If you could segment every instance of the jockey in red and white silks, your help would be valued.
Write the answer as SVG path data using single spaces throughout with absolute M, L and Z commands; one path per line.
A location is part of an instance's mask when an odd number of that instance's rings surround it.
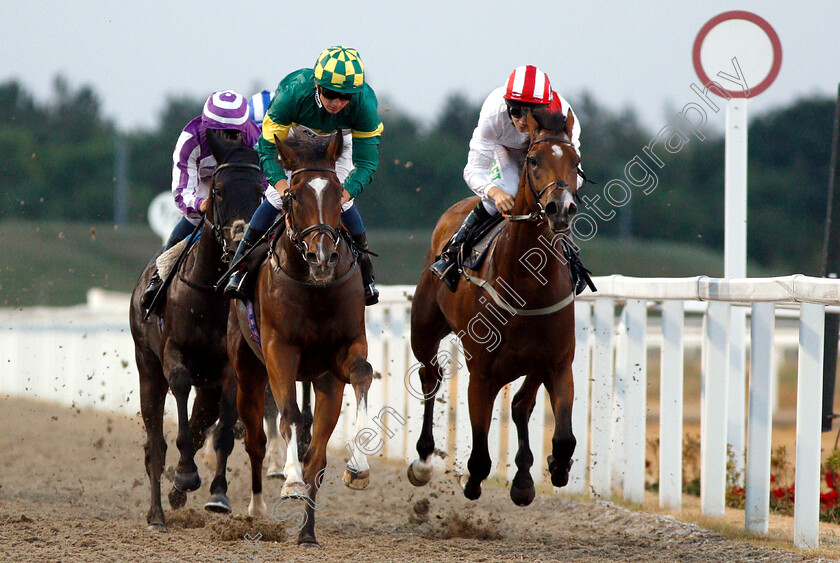
M 454 292 L 459 278 L 455 274 L 455 259 L 459 247 L 468 239 L 470 232 L 490 217 L 501 212 L 506 214 L 512 211 L 527 148 L 528 137 L 527 116 L 531 110 L 540 107 L 546 107 L 551 111 L 573 117 L 572 144 L 580 156 L 580 124 L 568 102 L 552 90 L 548 77 L 539 69 L 531 65 L 517 67 L 510 75 L 505 85 L 493 90 L 482 105 L 478 122 L 469 145 L 468 159 L 463 175 L 468 187 L 483 200 L 468 214 L 463 223 L 443 250 L 439 259 L 431 266 L 431 270 Z M 582 186 L 582 178 L 578 177 L 578 187 Z
M 491 92 L 482 105 L 477 125 L 470 141 L 467 163 L 463 172 L 464 179 L 471 190 L 482 199 L 485 208 L 491 215 L 498 212 L 494 201 L 487 193 L 494 185 L 513 197 L 517 193 L 529 133 L 517 130 L 509 114 L 505 98 L 506 87 L 499 87 Z M 580 124 L 571 107 L 565 99 L 552 90 L 549 108 L 557 107 L 567 115 L 571 113 L 574 117 L 574 123 L 571 142 L 580 156 Z M 578 188 L 583 180 L 578 177 Z

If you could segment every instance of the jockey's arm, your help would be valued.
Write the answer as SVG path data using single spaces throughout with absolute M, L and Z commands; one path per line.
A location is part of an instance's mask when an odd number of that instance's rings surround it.
M 379 150 L 381 126 L 371 134 L 353 131 L 353 139 L 352 160 L 354 168 L 345 180 L 343 185 L 345 190 L 349 193 L 351 198 L 356 198 L 371 181 L 379 163 Z
M 195 154 L 197 150 L 198 143 L 196 137 L 188 131 L 182 131 L 177 141 L 173 154 L 172 184 L 171 188 L 176 205 L 183 214 L 194 219 L 198 216 L 200 207 L 205 198 L 198 197 L 199 171 Z

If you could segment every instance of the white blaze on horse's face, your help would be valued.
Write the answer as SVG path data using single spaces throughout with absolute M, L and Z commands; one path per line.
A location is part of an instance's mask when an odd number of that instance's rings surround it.
M 308 184 L 313 190 L 315 192 L 318 204 L 319 218 L 319 222 L 323 223 L 323 193 L 328 184 L 328 180 L 324 178 L 312 178 L 308 183 Z
M 552 151 L 558 158 L 562 158 L 563 156 L 563 152 L 562 148 L 558 145 L 553 145 L 552 147 Z

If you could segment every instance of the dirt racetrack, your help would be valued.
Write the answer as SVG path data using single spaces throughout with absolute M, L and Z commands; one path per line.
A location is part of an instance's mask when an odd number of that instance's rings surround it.
M 204 483 L 200 491 L 191 494 L 184 510 L 171 511 L 163 493 L 169 533 L 146 531 L 145 515 L 149 505 L 148 483 L 143 465 L 143 432 L 140 420 L 26 400 L 1 398 L 0 411 L 0 557 L 4 561 L 428 561 L 825 561 L 826 552 L 808 553 L 735 540 L 667 516 L 630 511 L 606 502 L 576 502 L 542 489 L 531 506 L 519 509 L 509 500 L 507 488 L 488 483 L 479 501 L 467 502 L 450 475 L 437 475 L 429 486 L 415 490 L 405 478 L 405 467 L 374 461 L 370 488 L 359 493 L 342 487 L 317 514 L 316 532 L 323 549 L 300 549 L 277 521 L 270 519 L 256 521 L 245 516 L 249 499 L 247 455 L 238 441 L 229 468 L 232 518 L 204 512 L 210 472 L 199 462 Z M 268 509 L 279 495 L 281 481 L 265 481 Z M 176 459 L 172 427 L 167 431 L 169 465 Z M 164 478 L 165 492 L 172 483 Z

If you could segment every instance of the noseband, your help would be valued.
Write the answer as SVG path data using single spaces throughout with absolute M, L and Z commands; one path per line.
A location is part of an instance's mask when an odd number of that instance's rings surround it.
M 546 185 L 538 192 L 534 187 L 530 171 L 526 169 L 526 182 L 530 191 L 534 198 L 537 208 L 536 210 L 524 215 L 512 215 L 508 217 L 508 221 L 527 221 L 538 222 L 545 219 L 545 211 L 540 201 L 543 196 L 547 191 L 549 196 L 556 188 L 565 189 L 569 187 L 565 181 L 559 180 L 551 182 Z M 558 137 L 549 137 L 533 141 L 530 145 L 526 157 L 526 162 L 534 146 L 543 142 L 550 142 L 573 145 L 571 141 Z M 577 173 L 582 174 L 579 168 Z M 573 195 L 577 199 L 577 193 Z
M 261 167 L 257 164 L 245 163 L 224 163 L 217 166 L 214 170 L 212 175 L 213 183 L 210 192 L 210 203 L 216 223 L 207 218 L 207 213 L 203 214 L 203 222 L 210 227 L 215 238 L 222 248 L 222 261 L 227 264 L 231 258 L 231 253 L 224 235 L 224 230 L 232 230 L 232 227 L 224 227 L 220 225 L 218 219 L 220 215 L 218 204 L 218 191 L 215 187 L 216 176 L 221 170 L 228 169 L 248 169 L 255 170 L 262 173 Z
M 324 235 L 328 235 L 336 247 L 340 244 L 341 237 L 337 229 L 330 225 L 325 223 L 319 223 L 306 227 L 301 230 L 297 225 L 295 216 L 293 203 L 296 199 L 295 194 L 288 188 L 283 195 L 283 207 L 286 212 L 289 219 L 290 226 L 289 239 L 301 255 L 305 255 L 306 247 L 303 240 L 312 233 Z M 291 174 L 289 179 L 290 183 L 296 174 L 306 171 L 323 171 L 338 175 L 334 169 L 326 167 L 307 167 L 294 170 Z

